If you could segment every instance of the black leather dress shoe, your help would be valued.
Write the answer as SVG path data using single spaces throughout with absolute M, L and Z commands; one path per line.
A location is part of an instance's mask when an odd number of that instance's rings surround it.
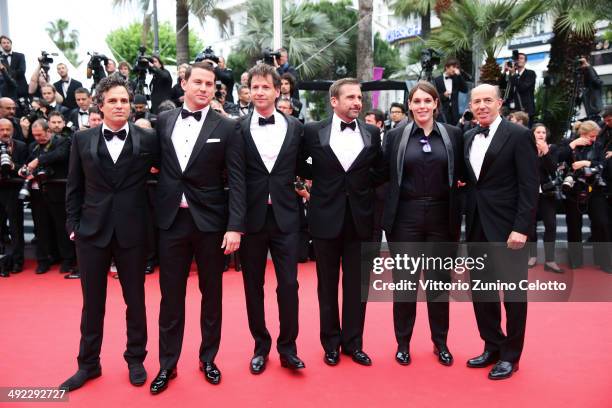
M 555 264 L 555 266 L 552 266 L 548 264 L 545 264 L 544 266 L 544 270 L 556 273 L 564 273 L 564 270 L 559 267 Z
M 294 354 L 281 354 L 280 357 L 281 366 L 285 368 L 290 368 L 288 369 L 296 370 L 305 368 L 305 365 L 301 359 Z
M 330 366 L 334 366 L 338 364 L 340 359 L 340 353 L 336 350 L 330 352 L 326 352 L 324 355 L 324 361 L 326 364 Z
M 351 356 L 353 361 L 361 365 L 367 366 L 371 366 L 372 364 L 371 360 L 367 354 L 361 350 L 355 350 L 351 352 L 344 352 L 343 350 L 343 353 Z
M 168 385 L 170 380 L 176 378 L 177 374 L 176 369 L 163 369 L 159 371 L 156 377 L 152 382 L 150 386 L 150 392 L 155 395 L 160 393 L 166 389 Z
M 14 264 L 12 271 L 12 273 L 19 273 L 23 271 L 23 265 L 21 264 Z
M 76 373 L 60 385 L 60 389 L 68 391 L 72 391 L 77 389 L 83 386 L 87 381 L 101 376 L 101 366 L 98 366 L 92 370 L 79 369 Z
M 62 263 L 59 269 L 59 272 L 62 273 L 70 273 L 74 272 L 75 266 L 69 263 Z
M 200 369 L 205 375 L 205 379 L 210 383 L 214 385 L 219 384 L 221 377 L 221 372 L 217 367 L 214 362 L 200 362 Z
M 49 271 L 50 267 L 50 265 L 42 263 L 39 263 L 35 271 L 35 274 L 43 274 Z
M 144 270 L 145 275 L 152 274 L 154 271 L 154 266 L 152 265 L 147 265 L 145 268 L 145 272 Z
M 139 386 L 143 385 L 146 381 L 147 377 L 147 373 L 142 363 L 133 363 L 128 365 L 129 373 L 129 379 L 131 384 L 135 386 Z
M 439 346 L 441 347 L 434 346 L 434 351 L 433 349 L 434 354 L 438 356 L 438 361 L 443 365 L 447 366 L 451 366 L 453 363 L 453 357 L 449 350 L 447 346 Z
M 402 351 L 398 350 L 395 356 L 395 360 L 401 365 L 408 366 L 411 362 L 411 357 L 409 352 L 407 351 Z
M 467 361 L 467 366 L 471 368 L 482 368 L 486 367 L 495 363 L 499 360 L 499 353 L 490 351 L 486 349 L 482 354 Z
M 10 275 L 8 270 L 4 268 L 1 268 L 0 271 L 0 277 L 9 277 Z
M 255 375 L 260 374 L 264 371 L 265 371 L 266 365 L 267 359 L 268 361 L 268 356 L 256 355 L 251 359 L 250 366 L 250 372 Z
M 498 361 L 488 374 L 488 378 L 492 380 L 498 380 L 510 378 L 514 372 L 518 371 L 519 365 L 518 363 L 513 363 L 506 361 Z

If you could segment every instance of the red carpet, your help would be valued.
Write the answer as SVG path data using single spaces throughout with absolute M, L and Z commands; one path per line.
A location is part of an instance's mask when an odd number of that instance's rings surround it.
M 280 367 L 277 355 L 273 352 L 266 372 L 257 377 L 247 371 L 253 345 L 247 325 L 241 274 L 233 271 L 224 274 L 224 322 L 221 349 L 216 361 L 223 374 L 220 386 L 209 385 L 198 370 L 199 327 L 199 295 L 196 276 L 191 276 L 188 289 L 186 334 L 177 377 L 162 395 L 150 396 L 147 385 L 137 389 L 129 384 L 126 365 L 122 357 L 125 341 L 124 307 L 118 280 L 109 279 L 106 326 L 102 355 L 103 376 L 70 394 L 69 406 L 96 407 L 182 407 L 219 405 L 223 407 L 287 406 L 292 407 L 441 407 L 612 407 L 612 352 L 612 303 L 530 303 L 526 344 L 519 372 L 510 380 L 495 382 L 486 379 L 487 369 L 466 369 L 464 361 L 482 351 L 482 343 L 478 336 L 471 303 L 452 303 L 449 346 L 455 358 L 455 366 L 442 367 L 432 353 L 425 304 L 420 304 L 411 351 L 413 364 L 404 368 L 394 362 L 395 344 L 390 303 L 369 303 L 364 348 L 373 359 L 373 367 L 360 367 L 345 357 L 336 368 L 323 364 L 318 334 L 318 312 L 314 263 L 300 266 L 300 335 L 297 349 L 307 368 L 296 375 Z M 81 296 L 79 281 L 65 281 L 55 268 L 45 275 L 35 275 L 30 264 L 28 270 L 0 281 L 0 386 L 22 387 L 37 386 L 56 387 L 76 370 Z M 159 290 L 157 273 L 146 278 L 149 333 L 149 355 L 145 363 L 150 379 L 157 373 Z M 268 324 L 274 340 L 278 331 L 274 276 L 270 272 L 266 288 Z M 598 274 L 603 272 L 584 269 L 584 273 Z M 14 406 L 0 401 L 0 406 Z

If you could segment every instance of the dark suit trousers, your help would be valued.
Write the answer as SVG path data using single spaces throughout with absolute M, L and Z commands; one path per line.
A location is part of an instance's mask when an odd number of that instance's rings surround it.
M 23 265 L 24 259 L 24 224 L 23 203 L 17 199 L 18 191 L 13 188 L 6 189 L 0 189 L 0 204 L 3 208 L 9 223 L 9 231 L 11 239 L 10 243 L 5 247 L 5 254 L 7 257 L 5 262 L 6 266 Z
M 400 201 L 393 230 L 389 237 L 391 251 L 394 257 L 397 252 L 403 256 L 404 252 L 401 247 L 393 244 L 405 242 L 417 243 L 434 242 L 450 242 L 449 231 L 449 201 L 439 201 L 416 199 Z M 408 352 L 415 322 L 417 305 L 416 300 L 417 291 L 411 291 L 407 298 L 397 297 L 394 302 L 393 306 L 394 328 L 399 350 Z M 446 345 L 449 326 L 449 314 L 448 291 L 431 291 L 427 292 L 427 308 L 432 341 L 437 346 Z M 427 280 L 450 282 L 449 272 L 437 270 L 425 270 L 424 275 Z M 421 273 L 410 274 L 394 272 L 394 280 L 406 279 L 418 283 Z M 453 256 L 453 253 L 431 253 L 427 256 Z M 417 258 L 421 253 L 406 254 Z M 445 244 L 441 250 L 447 251 L 449 247 Z
M 254 355 L 268 355 L 271 347 L 271 337 L 266 327 L 264 307 L 264 283 L 268 249 L 271 254 L 277 279 L 277 297 L 280 325 L 280 332 L 277 341 L 277 349 L 280 354 L 297 354 L 296 341 L 298 333 L 298 304 L 297 259 L 299 232 L 283 233 L 279 228 L 274 217 L 272 206 L 268 205 L 265 226 L 261 232 L 245 234 L 242 239 L 240 251 L 249 325 L 250 330 L 255 342 Z
M 36 253 L 37 259 L 39 263 L 49 263 L 52 253 L 53 243 L 56 242 L 60 257 L 64 264 L 74 266 L 76 258 L 74 243 L 70 240 L 65 228 L 66 221 L 65 202 L 61 201 L 57 202 L 48 200 L 42 192 L 32 189 L 31 206 L 34 223 L 37 234 Z
M 545 259 L 546 262 L 553 262 L 555 258 L 556 224 L 556 212 L 557 200 L 553 197 L 547 196 L 543 194 L 539 194 L 538 203 L 538 215 L 537 220 L 542 219 L 545 229 L 544 237 Z M 537 221 L 533 226 L 529 239 L 530 243 L 529 247 L 530 257 L 537 257 Z
M 316 264 L 318 283 L 317 288 L 320 312 L 320 337 L 323 348 L 327 352 L 338 350 L 340 346 L 347 352 L 362 349 L 366 306 L 366 302 L 362 301 L 361 295 L 363 290 L 362 286 L 367 287 L 368 276 L 361 276 L 361 262 L 362 242 L 368 242 L 370 238 L 360 239 L 355 228 L 350 206 L 347 200 L 342 232 L 338 237 L 331 239 L 313 239 L 316 258 Z M 338 302 L 338 291 L 340 270 L 342 264 L 342 328 L 340 322 Z
M 179 209 L 173 224 L 168 230 L 160 230 L 159 250 L 160 260 L 160 278 L 161 298 L 159 324 L 160 369 L 171 369 L 176 367 L 182 349 L 185 321 L 185 303 L 187 279 L 194 255 L 198 270 L 199 289 L 202 295 L 200 309 L 201 346 L 199 352 L 200 362 L 213 362 L 219 348 L 221 333 L 222 309 L 222 277 L 224 262 L 224 251 L 221 247 L 224 232 L 202 232 L 197 228 L 189 209 Z
M 516 363 L 520 360 L 524 342 L 527 314 L 527 295 L 526 291 L 504 291 L 504 306 L 506 313 L 506 335 L 501 328 L 501 307 L 499 293 L 495 291 L 472 291 L 473 306 L 480 336 L 485 343 L 485 350 L 500 353 L 500 360 Z M 494 282 L 498 279 L 507 282 L 518 282 L 528 277 L 527 262 L 529 248 L 525 247 L 520 250 L 512 250 L 505 247 L 505 243 L 492 245 L 487 240 L 478 216 L 476 213 L 468 241 L 474 243 L 469 245 L 469 253 L 471 257 L 481 257 L 487 255 L 486 267 L 481 271 L 471 270 L 470 277 L 473 285 L 475 279 L 485 282 Z
M 145 250 L 144 244 L 128 248 L 119 247 L 117 239 L 113 236 L 108 246 L 101 248 L 79 238 L 77 232 L 76 247 L 79 268 L 81 275 L 81 284 L 83 295 L 83 304 L 81 320 L 81 336 L 78 360 L 79 368 L 84 369 L 92 369 L 100 362 L 100 352 L 102 343 L 108 273 L 113 258 L 115 262 L 122 290 L 124 301 L 127 307 L 126 311 L 127 333 L 127 344 L 124 357 L 128 364 L 143 362 L 146 355 L 147 331 L 144 284 Z

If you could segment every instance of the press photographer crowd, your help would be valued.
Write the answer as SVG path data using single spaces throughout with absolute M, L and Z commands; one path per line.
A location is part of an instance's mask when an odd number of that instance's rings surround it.
M 29 81 L 25 78 L 26 66 L 24 55 L 14 51 L 11 39 L 2 35 L 0 59 L 0 248 L 2 255 L 0 276 L 6 277 L 22 271 L 24 263 L 24 208 L 32 211 L 37 274 L 44 274 L 57 262 L 66 278 L 79 278 L 74 242 L 66 232 L 66 181 L 74 133 L 102 126 L 103 115 L 95 101 L 97 87 L 105 77 L 115 77 L 125 81 L 130 93 L 131 111 L 128 121 L 141 128 L 154 129 L 158 126 L 158 115 L 184 105 L 184 90 L 181 84 L 189 70 L 189 64 L 178 65 L 176 84 L 159 56 L 146 54 L 145 48 L 141 48 L 135 62 L 118 62 L 94 51 L 87 66 L 87 77 L 94 80 L 89 90 L 71 76 L 65 63 L 54 64 L 53 55 L 43 51 Z M 534 95 L 537 74 L 528 68 L 527 56 L 515 50 L 511 60 L 504 63 L 499 93 L 504 105 L 499 109 L 503 117 L 530 130 L 537 150 L 539 187 L 537 218 L 544 226 L 545 270 L 557 273 L 565 272 L 555 257 L 557 238 L 557 214 L 565 214 L 568 246 L 568 267 L 574 270 L 583 266 L 583 244 L 593 245 L 594 263 L 606 273 L 612 273 L 610 245 L 612 226 L 612 106 L 602 107 L 602 82 L 585 56 L 576 62 L 581 78 L 580 99 L 585 117 L 572 119 L 572 134 L 556 137 L 537 119 Z M 471 77 L 461 69 L 458 59 L 450 58 L 443 61 L 434 53 L 425 56 L 422 61 L 425 77 L 433 86 L 424 90 L 435 102 L 434 117 L 437 122 L 451 125 L 463 134 L 481 125 L 472 107 L 460 112 L 459 93 L 470 93 Z M 195 62 L 209 62 L 214 68 L 215 90 L 209 106 L 220 115 L 238 121 L 253 114 L 253 87 L 247 71 L 238 76 L 226 65 L 225 58 L 217 56 L 209 46 L 197 56 Z M 280 79 L 275 107 L 278 111 L 304 123 L 306 116 L 300 99 L 298 74 L 288 60 L 287 50 L 265 50 L 259 63 L 275 67 Z M 386 136 L 391 130 L 415 123 L 417 102 L 409 100 L 392 102 L 386 111 L 374 109 L 362 113 L 363 121 L 380 129 L 383 151 L 387 147 Z M 315 257 L 308 231 L 309 201 L 312 181 L 297 177 L 294 188 L 300 202 L 299 261 L 304 262 Z M 159 170 L 153 166 L 148 178 L 147 274 L 152 273 L 158 262 L 157 249 L 158 232 L 153 217 L 155 188 Z M 372 241 L 382 240 L 383 211 L 389 187 L 385 184 L 377 188 Z M 529 234 L 530 246 L 529 268 L 536 265 L 538 235 L 534 224 Z M 234 254 L 226 260 L 225 270 L 232 262 L 237 271 L 241 268 L 239 256 Z M 590 218 L 590 234 L 583 236 L 583 214 Z M 443 63 L 442 75 L 432 76 L 433 67 Z M 410 195 L 412 186 L 402 184 L 402 194 Z

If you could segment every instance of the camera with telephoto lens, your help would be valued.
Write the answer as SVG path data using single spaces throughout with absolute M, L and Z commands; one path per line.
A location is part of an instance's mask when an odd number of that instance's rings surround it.
M 215 99 L 219 100 L 220 101 L 224 96 L 222 92 L 222 83 L 220 80 L 216 80 L 215 85 L 215 93 L 214 95 Z
M 514 69 L 517 67 L 517 63 L 519 58 L 519 55 L 520 53 L 518 49 L 514 49 L 516 50 L 513 50 L 511 59 L 507 61 L 506 60 L 506 65 L 508 68 L 509 69 Z
M 200 62 L 205 60 L 209 60 L 212 61 L 217 64 L 219 63 L 219 59 L 215 54 L 211 46 L 208 46 L 206 49 L 196 55 L 195 62 Z
M 136 74 L 145 73 L 150 69 L 150 63 L 153 63 L 153 57 L 145 55 L 146 51 L 146 47 L 142 46 L 139 48 L 139 52 L 135 62 L 133 65 L 133 70 Z
M 2 176 L 8 175 L 9 172 L 13 169 L 14 165 L 12 158 L 8 151 L 8 146 L 5 142 L 0 142 L 0 165 Z
M 45 51 L 41 51 L 41 56 L 37 58 L 39 62 L 42 69 L 43 69 L 47 74 L 50 69 L 50 64 L 54 62 L 53 58 L 50 57 L 50 55 L 56 56 L 59 54 L 55 53 L 49 53 Z
M 274 51 L 268 47 L 267 47 L 262 50 L 263 62 L 266 64 L 274 66 L 275 65 L 274 61 L 276 57 L 277 61 L 280 58 L 281 54 L 280 50 Z
M 463 117 L 464 122 L 470 122 L 474 119 L 474 115 L 470 110 L 466 110 L 463 115 L 462 117 Z
M 588 198 L 589 194 L 595 189 L 604 189 L 607 185 L 602 176 L 603 168 L 602 164 L 592 167 L 585 167 L 569 174 L 564 178 L 562 186 L 563 192 L 566 194 L 573 192 L 577 194 L 578 200 L 580 202 L 585 202 Z
M 428 48 L 421 51 L 421 57 L 420 61 L 422 69 L 427 72 L 433 71 L 434 67 L 440 64 L 441 58 L 441 54 L 432 48 Z
M 19 170 L 19 175 L 25 178 L 27 178 L 24 182 L 19 192 L 18 199 L 23 201 L 27 201 L 31 195 L 30 191 L 33 180 L 38 184 L 41 191 L 44 192 L 46 191 L 47 182 L 49 178 L 53 175 L 53 170 L 49 168 L 43 167 L 38 167 L 31 173 L 25 165 Z M 33 176 L 32 178 L 28 178 L 29 176 Z
M 558 169 L 554 175 L 549 175 L 549 180 L 541 185 L 542 193 L 544 196 L 556 198 L 554 199 L 558 200 L 562 200 L 566 198 L 563 192 L 563 185 L 564 181 L 563 174 L 562 170 Z
M 92 53 L 88 52 L 87 54 L 91 57 L 87 64 L 87 79 L 94 78 L 94 83 L 97 84 L 102 78 L 106 77 L 105 66 L 108 62 L 108 57 L 102 54 L 95 52 Z

